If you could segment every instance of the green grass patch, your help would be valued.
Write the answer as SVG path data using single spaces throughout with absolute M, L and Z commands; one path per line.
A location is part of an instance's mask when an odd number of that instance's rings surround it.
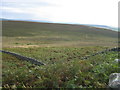
M 109 76 L 111 73 L 118 72 L 118 64 L 114 62 L 114 59 L 118 58 L 118 53 L 116 52 L 108 52 L 107 54 L 103 54 L 97 55 L 86 60 L 80 60 L 80 58 L 86 55 L 90 55 L 95 52 L 100 51 L 106 48 L 107 47 L 88 47 L 84 48 L 7 48 L 3 49 L 6 50 L 18 53 L 22 55 L 23 55 L 37 59 L 45 63 L 46 63 L 46 65 L 38 66 L 36 66 L 32 64 L 29 62 L 23 61 L 18 59 L 13 56 L 5 54 L 2 54 L 3 58 L 3 83 L 3 87 L 12 87 L 12 88 L 16 87 L 31 88 L 31 87 L 38 88 L 36 87 L 43 88 L 59 88 L 57 87 L 64 88 L 103 88 L 107 87 Z

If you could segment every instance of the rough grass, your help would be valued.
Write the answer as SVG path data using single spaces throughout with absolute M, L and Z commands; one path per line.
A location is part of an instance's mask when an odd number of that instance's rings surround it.
M 57 46 L 77 46 L 97 46 L 95 45 L 102 46 L 116 46 L 117 44 L 118 34 L 117 32 L 105 29 L 102 29 L 88 26 L 80 25 L 69 25 L 57 24 L 39 23 L 26 22 L 10 21 L 3 21 L 2 25 L 3 33 L 2 31 L 3 39 L 3 47 L 24 46 L 37 45 L 42 47 L 46 47 L 46 46 L 50 47 Z
M 81 60 L 81 57 L 85 56 L 90 55 L 98 51 L 101 51 L 109 47 L 118 46 L 118 33 L 114 31 L 103 29 L 86 26 L 80 25 L 68 25 L 60 24 L 38 23 L 28 22 L 10 21 L 3 21 L 3 33 L 2 31 L 3 39 L 2 43 L 3 45 L 3 50 L 7 50 L 13 52 L 18 53 L 25 56 L 34 58 L 46 64 L 45 66 L 36 66 L 28 62 L 20 60 L 13 56 L 5 54 L 2 54 L 3 58 L 2 59 L 2 80 L 3 84 L 2 87 L 9 88 L 33 88 L 31 87 L 38 88 L 59 88 L 57 87 L 64 88 L 103 88 L 107 87 L 108 82 L 108 78 L 111 73 L 117 72 L 118 68 L 118 64 L 114 63 L 114 59 L 118 58 L 118 53 L 116 52 L 110 52 L 106 54 L 102 55 L 98 55 L 90 58 L 87 60 Z
M 94 47 L 87 47 L 81 48 L 65 47 L 46 47 L 30 48 L 3 48 L 3 50 L 6 50 L 20 54 L 24 56 L 25 56 L 29 57 L 34 58 L 43 62 L 44 63 L 52 63 L 53 61 L 56 62 L 54 61 L 64 60 L 64 62 L 66 61 L 70 61 L 76 59 L 81 59 L 81 57 L 85 56 L 90 55 L 98 51 L 101 51 L 108 48 L 109 47 L 101 47 L 98 46 Z
M 118 64 L 114 62 L 114 59 L 118 58 L 118 52 L 108 52 L 107 54 L 103 54 L 92 57 L 87 60 L 80 60 L 80 57 L 87 55 L 89 55 L 95 52 L 100 51 L 106 48 L 107 47 L 87 47 L 85 48 L 24 48 L 26 49 L 20 48 L 6 48 L 3 50 L 8 50 L 14 52 L 19 53 L 26 56 L 35 58 L 41 61 L 46 63 L 46 65 L 44 66 L 36 66 L 28 62 L 19 60 L 13 56 L 5 54 L 1 54 L 3 55 L 3 87 L 9 88 L 10 87 L 14 88 L 19 87 L 26 88 L 33 88 L 31 87 L 38 88 L 59 88 L 57 87 L 66 88 L 103 88 L 107 87 L 109 76 L 111 73 L 118 72 Z

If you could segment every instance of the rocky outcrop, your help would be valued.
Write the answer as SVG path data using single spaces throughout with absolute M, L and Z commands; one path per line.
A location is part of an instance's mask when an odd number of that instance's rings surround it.
M 115 89 L 120 90 L 120 73 L 112 73 L 109 77 L 109 87 Z

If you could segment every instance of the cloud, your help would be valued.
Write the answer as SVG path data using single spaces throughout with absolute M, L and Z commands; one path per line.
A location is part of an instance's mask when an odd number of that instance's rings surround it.
M 44 21 L 44 20 L 47 21 L 62 23 L 69 23 L 86 24 L 97 24 L 113 26 L 118 26 L 118 7 L 117 5 L 118 1 L 112 0 L 76 0 L 3 0 L 3 3 L 2 12 L 7 14 L 9 14 L 5 16 L 8 18 L 14 14 L 14 17 L 12 18 L 18 18 L 25 19 L 25 20 L 29 18 L 30 19 Z M 20 17 L 21 14 L 24 17 Z
M 17 13 L 24 13 L 24 11 L 22 9 L 9 7 L 2 7 L 3 12 L 4 11 Z
M 45 2 L 47 0 L 2 0 L 2 2 L 4 2 L 8 3 L 13 2 L 11 3 L 16 2 L 21 3 L 22 2 L 26 3 L 27 2 L 31 2 L 31 3 L 44 1 Z M 48 1 L 49 1 L 50 0 L 48 0 Z

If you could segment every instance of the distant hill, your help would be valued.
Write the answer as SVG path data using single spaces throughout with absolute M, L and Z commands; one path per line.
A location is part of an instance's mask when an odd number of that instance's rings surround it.
M 85 45 L 103 45 L 107 46 L 117 44 L 118 32 L 110 30 L 111 29 L 100 28 L 84 25 L 66 24 L 48 23 L 35 22 L 21 21 L 8 21 L 4 20 L 3 23 L 3 41 L 4 45 L 13 45 L 17 43 L 20 45 L 40 45 L 54 45 L 52 46 L 61 45 L 72 45 L 76 46 Z
M 88 26 L 96 27 L 100 28 L 104 28 L 116 31 L 118 31 L 118 28 L 114 27 L 112 27 L 104 25 L 98 25 L 88 24 Z
M 90 24 L 74 24 L 77 25 L 84 25 L 94 27 L 100 28 L 113 30 L 114 31 L 118 31 L 118 28 L 117 27 L 113 27 L 104 25 L 100 25 Z M 44 21 L 32 20 L 16 20 L 10 19 L 0 18 L 0 21 L 20 21 L 33 22 L 39 22 L 43 23 L 41 22 L 46 23 L 52 23 L 48 21 Z M 60 22 L 59 24 L 61 24 Z

